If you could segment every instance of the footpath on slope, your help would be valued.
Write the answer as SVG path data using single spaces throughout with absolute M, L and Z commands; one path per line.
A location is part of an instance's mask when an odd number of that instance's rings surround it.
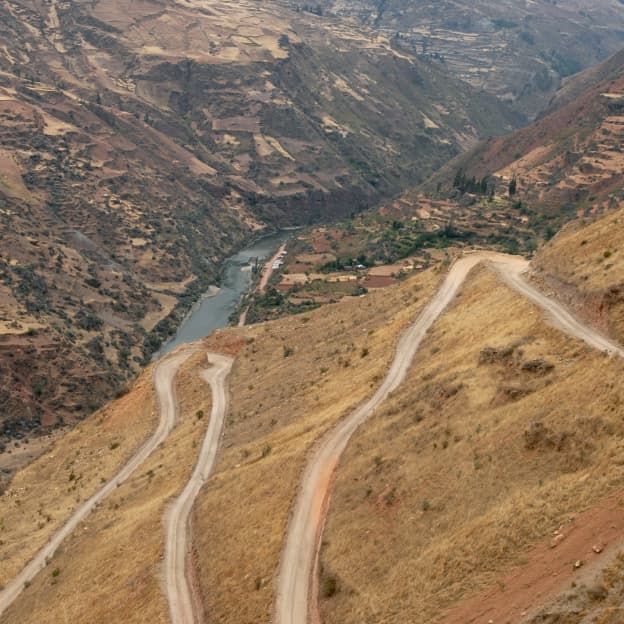
M 343 451 L 355 431 L 403 380 L 418 348 L 427 331 L 452 300 L 473 267 L 482 262 L 494 264 L 506 282 L 513 288 L 548 312 L 559 328 L 598 349 L 624 357 L 624 350 L 612 341 L 579 322 L 559 304 L 545 296 L 523 280 L 521 276 L 528 268 L 528 262 L 516 256 L 485 252 L 476 252 L 464 256 L 455 262 L 440 289 L 415 321 L 400 338 L 394 359 L 383 383 L 369 400 L 325 435 L 305 467 L 288 527 L 278 573 L 275 619 L 276 624 L 305 624 L 309 621 L 318 622 L 318 560 L 320 543 L 331 493 L 332 479 Z
M 189 518 L 195 500 L 201 488 L 212 472 L 217 454 L 219 442 L 228 405 L 228 400 L 225 382 L 233 363 L 233 358 L 209 352 L 208 361 L 213 366 L 203 371 L 202 377 L 212 388 L 212 406 L 210 420 L 198 458 L 197 463 L 186 486 L 169 510 L 166 517 L 165 568 L 165 584 L 172 624 L 192 624 L 201 619 L 198 615 L 199 609 L 195 603 L 190 578 L 190 562 Z
M 53 535 L 49 541 L 33 558 L 16 577 L 6 584 L 0 593 L 0 615 L 14 602 L 24 589 L 41 570 L 45 568 L 48 562 L 62 543 L 108 494 L 112 492 L 134 472 L 169 435 L 175 424 L 177 411 L 173 381 L 181 365 L 197 350 L 193 347 L 185 347 L 175 352 L 157 364 L 154 373 L 154 384 L 160 409 L 160 420 L 156 430 L 137 452 L 121 469 L 118 473 L 99 490 L 75 510 L 65 524 Z

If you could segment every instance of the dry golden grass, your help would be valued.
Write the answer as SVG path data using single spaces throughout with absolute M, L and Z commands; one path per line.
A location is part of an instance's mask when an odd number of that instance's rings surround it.
M 210 409 L 210 389 L 197 375 L 205 366 L 205 355 L 199 352 L 185 363 L 177 378 L 177 392 L 180 399 L 180 421 L 171 435 L 134 474 L 90 516 L 62 546 L 47 566 L 0 620 L 7 623 L 70 622 L 80 624 L 119 622 L 168 622 L 168 610 L 161 586 L 161 562 L 164 550 L 164 530 L 162 518 L 169 501 L 180 492 L 190 475 L 207 423 L 207 418 L 197 419 L 196 414 L 201 408 L 207 416 Z M 151 379 L 147 374 L 139 391 L 132 391 L 126 398 L 134 404 L 130 410 L 116 410 L 114 405 L 110 407 L 110 428 L 122 443 L 120 449 L 129 446 L 128 441 L 133 435 L 141 440 L 146 437 L 148 427 L 137 428 L 132 418 L 136 410 L 152 410 Z M 73 441 L 70 457 L 74 457 L 77 445 L 84 449 L 80 456 L 89 457 L 94 450 L 101 448 L 103 427 L 95 416 L 82 424 L 78 439 Z M 28 470 L 36 470 L 34 481 L 53 490 L 67 484 L 65 463 L 55 451 L 56 463 L 50 465 L 52 475 L 57 475 L 58 487 L 43 475 L 37 461 Z M 86 460 L 79 470 L 90 473 L 92 463 Z M 28 492 L 28 501 L 37 500 Z
M 573 306 L 575 298 L 580 299 L 586 313 L 620 340 L 624 340 L 624 295 L 621 287 L 624 282 L 624 208 L 620 208 L 588 225 L 582 221 L 575 222 L 566 228 L 559 234 L 540 252 L 535 261 L 536 277 L 554 288 L 561 294 L 567 297 Z
M 434 327 L 417 356 L 407 380 L 382 409 L 354 435 L 339 469 L 325 533 L 322 554 L 323 577 L 337 581 L 337 594 L 320 599 L 324 622 L 432 622 L 448 607 L 485 586 L 492 586 L 511 565 L 519 563 L 530 544 L 545 538 L 566 519 L 591 506 L 624 483 L 621 467 L 624 457 L 621 381 L 624 363 L 595 352 L 547 325 L 540 311 L 501 284 L 493 273 L 481 268 L 467 282 L 460 297 Z M 547 432 L 532 451 L 525 447 L 525 433 L 534 421 L 542 422 Z M 479 363 L 482 348 L 514 346 L 511 354 L 492 363 Z M 522 363 L 542 357 L 555 367 L 545 374 L 522 371 Z
M 237 358 L 230 381 L 232 401 L 222 448 L 215 475 L 200 494 L 195 510 L 195 542 L 205 607 L 212 621 L 246 624 L 269 620 L 274 598 L 273 578 L 277 570 L 289 512 L 307 453 L 322 433 L 372 393 L 384 375 L 399 332 L 413 319 L 435 290 L 441 276 L 430 271 L 395 287 L 360 298 L 350 298 L 310 313 L 246 328 L 248 342 Z
M 577 222 L 566 228 L 558 235 L 539 254 L 537 260 L 538 266 L 555 274 L 586 292 L 608 288 L 624 278 L 624 254 L 621 249 L 624 242 L 624 208 L 620 208 L 588 225 L 582 221 Z
M 130 393 L 101 409 L 55 443 L 39 458 L 14 476 L 9 487 L 0 499 L 0 585 L 5 583 L 17 573 L 79 504 L 100 488 L 102 480 L 108 481 L 134 453 L 156 424 L 157 415 L 152 396 L 152 366 L 141 375 Z

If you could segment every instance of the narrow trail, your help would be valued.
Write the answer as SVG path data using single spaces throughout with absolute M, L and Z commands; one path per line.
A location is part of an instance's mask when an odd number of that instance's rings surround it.
M 521 277 L 530 264 L 520 257 L 487 252 L 476 252 L 464 256 L 455 262 L 441 287 L 410 327 L 402 334 L 388 373 L 381 385 L 372 397 L 327 433 L 305 467 L 288 527 L 278 573 L 277 590 L 274 618 L 275 624 L 305 624 L 319 621 L 318 606 L 317 570 L 320 544 L 331 493 L 332 480 L 342 453 L 355 431 L 404 379 L 415 354 L 427 332 L 453 299 L 471 270 L 482 261 L 494 265 L 506 283 L 546 311 L 561 330 L 584 341 L 593 347 L 624 357 L 624 350 L 617 344 L 581 323 L 559 304 L 536 290 Z
M 61 544 L 107 495 L 111 493 L 133 473 L 168 436 L 175 424 L 177 411 L 173 384 L 176 374 L 180 367 L 196 349 L 186 348 L 177 352 L 158 363 L 154 371 L 154 385 L 160 409 L 160 419 L 156 430 L 119 472 L 98 491 L 76 509 L 64 525 L 52 536 L 48 542 L 31 560 L 16 577 L 7 583 L 0 593 L 0 615 L 15 601 L 29 582 L 47 565 L 47 561 L 52 557 Z
M 190 556 L 189 519 L 194 502 L 201 488 L 210 475 L 214 466 L 228 403 L 225 381 L 231 369 L 234 359 L 210 352 L 208 359 L 212 366 L 204 371 L 202 377 L 212 388 L 212 404 L 210 420 L 195 468 L 187 484 L 166 515 L 165 574 L 166 591 L 172 624 L 194 624 L 199 618 L 195 608 L 191 586 L 188 575 L 188 564 Z

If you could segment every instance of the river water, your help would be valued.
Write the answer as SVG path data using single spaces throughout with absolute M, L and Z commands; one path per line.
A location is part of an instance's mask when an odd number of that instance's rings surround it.
M 203 297 L 193 308 L 179 327 L 174 337 L 161 347 L 158 356 L 164 355 L 183 343 L 193 342 L 206 336 L 215 330 L 229 325 L 229 316 L 236 308 L 242 297 L 250 288 L 252 276 L 252 264 L 257 259 L 262 264 L 279 248 L 280 244 L 292 236 L 292 231 L 282 231 L 264 237 L 227 259 L 224 265 L 221 287 L 216 295 Z

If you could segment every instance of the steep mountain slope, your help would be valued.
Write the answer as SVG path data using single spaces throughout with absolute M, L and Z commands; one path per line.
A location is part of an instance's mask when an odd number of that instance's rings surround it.
M 270 613 L 273 597 L 270 579 L 276 567 L 291 500 L 308 447 L 312 440 L 365 397 L 383 374 L 398 333 L 430 297 L 440 278 L 432 271 L 407 284 L 364 300 L 353 299 L 312 312 L 308 317 L 293 317 L 268 324 L 222 330 L 203 343 L 206 348 L 238 354 L 230 380 L 231 405 L 215 477 L 201 492 L 193 521 L 197 578 L 206 611 L 219 621 L 257 622 Z M 167 609 L 160 587 L 164 530 L 161 519 L 169 500 L 181 490 L 193 466 L 210 407 L 209 389 L 196 375 L 206 364 L 201 352 L 184 364 L 176 384 L 182 420 L 171 436 L 140 469 L 83 523 L 43 571 L 0 619 L 11 624 L 40 621 L 42 617 L 51 622 L 102 623 L 120 619 L 130 622 L 167 622 Z M 92 415 L 33 464 L 15 476 L 0 501 L 0 515 L 3 519 L 0 584 L 6 582 L 81 500 L 86 499 L 137 446 L 137 436 L 148 437 L 156 419 L 149 369 L 127 395 Z M 228 523 L 222 520 L 227 509 Z
M 621 581 L 621 570 L 594 587 L 590 575 L 603 568 L 622 547 L 617 505 L 624 487 L 620 467 L 623 450 L 621 442 L 621 360 L 605 357 L 546 324 L 541 313 L 499 283 L 493 275 L 483 270 L 475 274 L 449 312 L 436 324 L 416 360 L 409 379 L 380 411 L 356 433 L 339 468 L 323 543 L 321 567 L 321 609 L 324 622 L 352 622 L 370 619 L 413 622 L 524 621 L 548 599 L 569 588 L 575 580 L 575 561 L 586 568 L 583 579 L 589 590 L 573 592 L 579 598 L 560 604 L 559 619 L 534 619 L 538 622 L 582 621 L 573 615 L 611 609 L 607 596 Z M 577 270 L 616 285 L 624 276 L 615 264 L 607 279 L 590 253 L 582 261 L 575 236 L 563 237 L 542 252 L 541 271 L 554 271 L 573 256 Z M 575 233 L 598 244 L 598 232 L 615 232 L 608 219 Z
M 623 69 L 624 57 L 620 54 L 609 60 L 600 70 L 577 78 L 587 86 L 580 96 L 531 125 L 506 137 L 492 139 L 452 161 L 426 183 L 426 187 L 430 193 L 450 191 L 457 194 L 457 176 L 470 180 L 473 176 L 478 180 L 489 175 L 499 194 L 508 196 L 511 188 L 519 214 L 531 219 L 535 226 L 549 226 L 552 234 L 564 222 L 578 215 L 591 215 L 617 206 L 624 196 L 624 159 L 622 155 L 622 129 L 624 125 L 624 88 Z M 595 76 L 607 79 L 596 83 Z
M 540 0 L 529 2 L 481 0 L 470 2 L 464 0 L 435 2 L 420 0 L 327 0 L 303 4 L 294 0 L 292 4 L 327 15 L 349 16 L 359 23 L 365 23 L 392 37 L 398 47 L 439 60 L 454 75 L 509 101 L 530 116 L 535 116 L 546 106 L 551 95 L 564 77 L 591 66 L 619 50 L 624 44 L 624 17 L 618 0 L 601 0 L 593 2 L 578 0 L 563 3 Z
M 434 66 L 393 51 L 385 39 L 335 22 L 320 24 L 315 16 L 298 14 L 278 5 L 209 1 L 192 3 L 112 0 L 84 3 L 10 1 L 0 5 L 0 216 L 2 295 L 0 350 L 0 417 L 5 437 L 22 436 L 42 425 L 82 416 L 128 379 L 175 325 L 194 298 L 218 277 L 219 262 L 234 248 L 262 229 L 352 213 L 421 179 L 478 137 L 513 127 L 520 119 L 493 99 L 452 80 Z
M 354 436 L 339 467 L 322 549 L 321 606 L 324 622 L 373 620 L 466 622 L 476 614 L 471 605 L 537 607 L 571 583 L 576 559 L 588 570 L 608 563 L 604 539 L 613 541 L 622 527 L 617 505 L 622 489 L 621 360 L 604 356 L 554 328 L 544 314 L 511 290 L 489 269 L 481 268 L 470 277 L 448 311 L 434 324 L 406 380 Z M 275 595 L 273 582 L 291 505 L 305 460 L 319 436 L 373 393 L 384 375 L 398 334 L 420 312 L 438 286 L 444 272 L 435 268 L 387 289 L 300 315 L 250 327 L 221 330 L 200 347 L 238 353 L 229 383 L 232 403 L 216 473 L 200 494 L 194 517 L 194 568 L 204 607 L 218 622 L 250 623 L 269 619 Z M 180 426 L 136 475 L 90 516 L 3 617 L 6 622 L 103 622 L 123 616 L 128 621 L 166 621 L 166 607 L 159 589 L 165 502 L 181 490 L 192 466 L 209 403 L 207 388 L 196 379 L 203 362 L 201 351 L 182 370 L 178 383 L 182 417 Z M 107 478 L 155 424 L 148 372 L 129 394 L 92 416 L 38 460 L 16 476 L 0 500 L 3 533 L 0 554 L 7 579 L 74 506 Z M 608 218 L 586 226 L 582 232 L 559 235 L 541 255 L 541 271 L 556 272 L 556 258 L 571 256 L 591 279 L 619 285 L 623 275 L 617 262 L 605 279 L 602 263 L 580 262 L 577 235 L 592 249 L 622 246 L 621 233 Z M 538 571 L 539 587 L 525 585 Z M 596 609 L 596 593 L 586 593 Z
M 320 302 L 391 283 L 411 272 L 427 268 L 431 255 L 438 258 L 445 248 L 477 245 L 513 253 L 530 253 L 556 233 L 562 225 L 578 216 L 593 216 L 618 207 L 624 198 L 624 160 L 622 156 L 622 130 L 624 126 L 624 54 L 619 53 L 597 67 L 573 78 L 552 102 L 551 112 L 539 121 L 510 135 L 490 140 L 461 155 L 443 167 L 424 184 L 329 228 L 319 227 L 304 231 L 290 248 L 283 272 L 271 282 L 277 291 L 267 296 L 259 294 L 251 299 L 250 319 L 268 319 L 281 314 L 302 311 Z

